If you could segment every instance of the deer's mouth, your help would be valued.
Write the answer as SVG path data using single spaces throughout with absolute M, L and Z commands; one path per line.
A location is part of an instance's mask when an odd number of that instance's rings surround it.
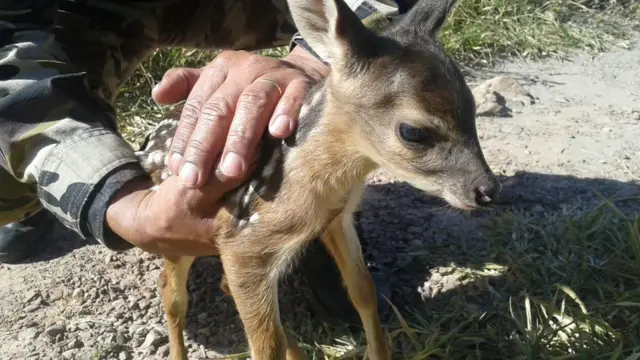
M 445 189 L 442 196 L 444 200 L 452 206 L 459 209 L 464 210 L 473 210 L 479 207 L 478 205 L 468 202 L 464 200 L 457 196 L 449 190 Z

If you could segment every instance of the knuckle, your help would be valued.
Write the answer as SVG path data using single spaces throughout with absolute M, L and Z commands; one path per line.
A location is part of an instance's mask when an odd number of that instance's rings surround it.
M 225 50 L 221 52 L 220 52 L 211 63 L 215 65 L 219 65 L 222 66 L 230 61 L 234 54 L 235 53 L 231 50 Z
M 296 109 L 302 106 L 305 94 L 287 94 L 282 97 L 280 101 L 282 102 L 287 110 Z
M 193 126 L 196 122 L 199 116 L 200 110 L 202 106 L 202 99 L 199 97 L 195 97 L 184 103 L 182 110 L 181 117 L 180 121 L 188 125 Z
M 242 93 L 238 101 L 239 107 L 245 110 L 252 110 L 259 111 L 265 108 L 269 101 L 269 97 L 267 93 L 263 91 L 249 90 Z
M 231 104 L 228 100 L 222 97 L 218 97 L 204 104 L 201 111 L 201 116 L 202 120 L 206 122 L 204 125 L 209 125 L 214 124 L 229 117 L 232 112 Z
M 188 147 L 185 155 L 186 159 L 191 162 L 196 162 L 207 154 L 207 145 L 204 140 L 199 137 L 195 137 L 189 141 Z
M 241 129 L 234 129 L 229 132 L 227 139 L 227 146 L 229 150 L 240 153 L 245 153 L 249 150 L 251 150 L 246 148 L 253 142 L 253 138 L 250 133 Z

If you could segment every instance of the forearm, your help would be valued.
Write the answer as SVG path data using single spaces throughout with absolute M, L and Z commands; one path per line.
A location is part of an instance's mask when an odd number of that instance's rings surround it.
M 21 220 L 41 205 L 50 211 L 65 225 L 86 238 L 93 237 L 111 247 L 120 248 L 123 240 L 105 237 L 99 213 L 106 211 L 106 206 L 100 205 L 100 200 L 110 198 L 124 182 L 144 175 L 131 148 L 115 130 L 115 115 L 109 103 L 97 97 L 88 87 L 85 73 L 68 62 L 66 55 L 56 42 L 51 30 L 51 19 L 43 18 L 44 14 L 51 14 L 55 7 L 48 2 L 36 2 L 41 7 L 32 7 L 25 13 L 34 15 L 33 20 L 23 15 L 14 17 L 13 14 L 21 14 L 20 9 L 0 7 L 0 28 L 4 34 L 0 59 L 6 76 L 0 83 L 0 92 L 7 95 L 0 99 L 0 203 L 0 225 Z M 13 6 L 28 7 L 29 1 Z

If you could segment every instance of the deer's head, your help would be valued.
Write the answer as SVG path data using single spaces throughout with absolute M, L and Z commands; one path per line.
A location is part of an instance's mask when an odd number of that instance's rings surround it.
M 292 15 L 301 34 L 314 50 L 331 65 L 331 74 L 327 81 L 327 110 L 332 117 L 340 117 L 349 124 L 353 146 L 364 156 L 392 172 L 395 176 L 428 193 L 442 198 L 456 208 L 471 209 L 487 205 L 494 201 L 501 191 L 501 185 L 487 164 L 481 149 L 476 131 L 474 98 L 457 65 L 443 50 L 437 38 L 439 32 L 455 4 L 455 0 L 420 0 L 402 20 L 385 33 L 377 34 L 365 27 L 343 0 L 288 0 Z

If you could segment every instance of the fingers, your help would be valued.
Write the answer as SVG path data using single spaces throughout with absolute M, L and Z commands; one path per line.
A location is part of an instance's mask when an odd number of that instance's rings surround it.
M 203 110 L 207 110 L 207 115 L 204 116 L 205 120 L 212 120 L 212 113 L 214 109 L 209 104 L 209 109 L 204 109 L 205 104 L 209 101 L 211 97 L 225 81 L 227 74 L 226 68 L 215 66 L 204 68 L 200 77 L 189 94 L 181 112 L 181 117 L 173 139 L 169 153 L 171 154 L 168 165 L 169 170 L 175 174 L 179 174 L 184 164 L 183 159 L 192 136 Z M 184 170 L 187 181 L 183 180 L 183 185 L 191 188 L 200 184 L 199 178 L 200 168 L 189 166 Z M 190 153 L 192 154 L 197 151 L 206 149 L 194 149 L 197 147 L 203 148 L 205 145 L 192 143 Z M 194 169 L 196 178 L 194 182 Z
M 206 183 L 211 173 L 214 164 L 222 150 L 232 121 L 234 106 L 233 99 L 237 99 L 242 91 L 241 87 L 231 82 L 225 82 L 216 92 L 223 95 L 215 94 L 203 104 L 198 118 L 189 138 L 183 157 L 183 162 L 178 173 L 184 186 L 188 188 L 199 188 Z
M 303 102 L 309 88 L 308 83 L 301 79 L 296 79 L 291 81 L 286 88 L 270 121 L 269 126 L 269 131 L 274 137 L 281 138 L 285 138 L 291 135 L 296 130 L 298 123 L 298 119 Z
M 247 167 L 253 156 L 266 127 L 269 119 L 281 95 L 280 90 L 286 86 L 287 79 L 280 76 L 273 76 L 273 78 L 259 78 L 245 89 L 238 98 L 236 111 L 229 130 L 219 168 L 221 175 L 226 178 L 233 179 L 243 176 L 247 171 Z
M 202 69 L 188 68 L 175 68 L 167 71 L 160 82 L 152 89 L 152 96 L 155 102 L 161 105 L 170 105 L 185 100 L 197 82 L 202 72 Z

